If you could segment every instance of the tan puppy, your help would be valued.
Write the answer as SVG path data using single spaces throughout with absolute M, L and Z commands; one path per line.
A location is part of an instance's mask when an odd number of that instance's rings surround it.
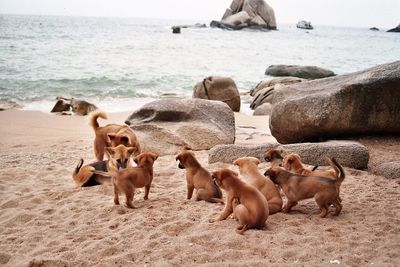
M 214 203 L 219 203 L 224 204 L 222 197 L 222 193 L 220 189 L 217 185 L 213 183 L 210 173 L 204 168 L 200 164 L 195 157 L 194 153 L 187 150 L 183 150 L 180 154 L 176 156 L 176 160 L 179 161 L 178 167 L 186 170 L 187 190 L 187 199 L 191 199 L 194 189 L 196 189 L 196 201 L 203 200 Z
M 84 160 L 81 158 L 73 173 L 73 179 L 78 186 L 85 187 L 98 185 L 103 184 L 111 184 L 111 180 L 110 176 L 97 173 L 94 171 L 108 172 L 108 160 L 104 161 L 99 161 L 83 166 Z M 122 168 L 132 167 L 132 164 L 130 158 L 132 154 L 137 148 L 128 148 L 123 145 L 119 145 L 114 149 L 115 153 L 114 157 L 119 161 Z
M 141 149 L 139 141 L 137 137 L 131 128 L 126 125 L 110 124 L 100 127 L 97 121 L 99 117 L 107 120 L 107 116 L 104 112 L 98 111 L 94 111 L 89 114 L 89 122 L 90 126 L 94 129 L 95 134 L 94 145 L 94 151 L 96 159 L 99 161 L 103 160 L 105 147 L 115 147 L 120 144 L 122 144 L 128 147 L 135 147 L 136 149 L 134 153 L 135 157 L 141 153 Z
M 226 200 L 226 205 L 222 213 L 216 219 L 216 221 L 225 220 L 232 212 L 240 224 L 236 231 L 237 233 L 242 234 L 248 229 L 255 228 L 260 228 L 264 227 L 269 213 L 268 204 L 265 198 L 256 188 L 241 180 L 236 173 L 228 169 L 223 169 L 213 172 L 212 177 L 215 180 L 216 184 L 226 191 L 227 195 Z M 213 223 L 213 220 L 209 221 Z
M 279 148 L 272 148 L 274 149 L 270 149 L 265 153 L 264 158 L 266 162 L 270 162 L 271 163 L 271 167 L 275 167 L 282 166 L 282 164 L 283 156 L 282 158 L 283 149 Z
M 315 167 L 311 170 L 304 167 L 302 163 L 299 155 L 295 153 L 291 153 L 291 154 L 286 155 L 283 160 L 283 167 L 290 172 L 306 176 L 321 176 L 331 178 L 335 180 L 337 179 L 340 173 L 340 171 L 332 161 L 327 157 L 325 159 L 328 164 L 331 165 L 332 169 L 328 170 L 316 170 L 317 165 L 316 167 Z M 338 191 L 341 183 L 340 181 L 337 183 Z M 341 196 L 338 197 L 340 202 L 342 201 L 340 197 Z
M 255 187 L 261 192 L 268 202 L 269 212 L 270 215 L 281 211 L 283 202 L 280 194 L 278 189 L 272 181 L 268 178 L 262 175 L 258 170 L 258 165 L 260 162 L 257 158 L 253 157 L 243 157 L 234 161 L 234 165 L 239 166 L 240 174 L 247 177 L 247 182 L 251 185 Z
M 329 205 L 335 205 L 335 211 L 334 215 L 339 215 L 342 207 L 338 197 L 339 195 L 339 186 L 345 177 L 344 171 L 340 164 L 332 157 L 332 161 L 340 171 L 339 177 L 335 180 L 326 177 L 314 176 L 304 176 L 292 173 L 280 167 L 275 167 L 268 169 L 265 173 L 265 175 L 270 177 L 272 181 L 281 187 L 287 198 L 287 202 L 283 210 L 285 212 L 289 212 L 292 207 L 297 204 L 298 201 L 310 198 L 314 198 L 321 210 L 320 217 L 326 217 L 329 212 Z
M 106 151 L 110 156 L 108 168 L 112 176 L 112 181 L 114 189 L 114 203 L 119 206 L 119 192 L 123 192 L 126 197 L 126 203 L 127 207 L 131 208 L 135 208 L 132 203 L 134 196 L 136 188 L 145 187 L 144 200 L 148 199 L 150 188 L 153 178 L 153 166 L 154 162 L 159 156 L 151 152 L 144 152 L 135 157 L 136 167 L 123 169 L 119 169 L 119 163 L 114 157 L 114 148 L 106 147 Z

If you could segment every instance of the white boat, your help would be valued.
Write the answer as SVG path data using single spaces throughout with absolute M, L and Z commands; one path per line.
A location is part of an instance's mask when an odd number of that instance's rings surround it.
M 306 29 L 313 29 L 313 25 L 312 27 L 311 22 L 308 22 L 304 20 L 300 20 L 302 21 L 299 21 L 296 25 L 297 28 Z

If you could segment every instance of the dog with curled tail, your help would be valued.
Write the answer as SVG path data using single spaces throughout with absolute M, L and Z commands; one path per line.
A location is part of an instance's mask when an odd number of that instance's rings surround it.
M 246 230 L 255 228 L 258 229 L 265 227 L 269 212 L 267 200 L 265 198 L 256 188 L 241 180 L 236 172 L 228 169 L 222 169 L 213 172 L 212 177 L 216 184 L 220 187 L 225 190 L 227 194 L 225 207 L 223 211 L 215 220 L 211 219 L 210 222 L 225 220 L 229 215 L 233 213 L 235 218 L 239 221 L 239 225 L 235 231 L 239 234 L 243 234 Z
M 246 177 L 246 182 L 255 187 L 261 192 L 268 202 L 269 212 L 270 215 L 281 211 L 283 203 L 280 193 L 278 189 L 274 183 L 267 177 L 261 174 L 258 170 L 258 166 L 261 161 L 254 157 L 241 157 L 234 161 L 233 164 L 239 167 L 240 174 Z

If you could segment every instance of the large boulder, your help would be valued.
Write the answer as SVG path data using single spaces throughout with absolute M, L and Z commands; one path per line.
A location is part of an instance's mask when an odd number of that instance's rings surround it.
M 151 102 L 143 106 L 138 110 L 132 113 L 125 122 L 135 131 L 144 147 L 144 150 L 149 150 L 158 153 L 159 155 L 174 154 L 178 153 L 183 147 L 189 147 L 195 150 L 207 150 L 218 144 L 232 144 L 235 139 L 235 123 L 234 114 L 227 104 L 217 101 L 213 101 L 197 99 L 165 99 Z
M 265 1 L 261 0 L 233 0 L 229 8 L 225 12 L 223 16 L 221 21 L 212 21 L 210 24 L 211 27 L 217 27 L 221 28 L 226 29 L 238 30 L 246 28 L 261 29 L 276 29 L 277 27 L 274 11 Z
M 315 79 L 324 78 L 328 77 L 335 76 L 334 72 L 326 69 L 314 66 L 287 65 L 271 65 L 266 69 L 265 73 L 266 75 L 275 76 L 290 76 L 307 79 Z
M 388 32 L 400 32 L 400 23 L 398 26 L 387 31 Z
M 236 159 L 240 157 L 249 156 L 255 157 L 263 161 L 265 152 L 270 149 L 278 146 L 284 149 L 283 157 L 284 156 L 289 153 L 295 153 L 299 154 L 303 163 L 311 165 L 326 165 L 325 156 L 334 157 L 344 166 L 357 169 L 364 169 L 368 168 L 369 154 L 367 147 L 357 142 L 345 141 L 327 141 L 329 142 L 313 143 L 301 143 L 286 145 L 280 145 L 277 143 L 267 143 L 259 145 L 242 146 L 238 145 L 219 145 L 212 148 L 208 153 L 209 157 L 208 159 L 209 163 L 222 162 L 231 163 Z
M 364 134 L 379 134 L 383 133 L 394 134 L 400 134 L 400 60 L 392 63 L 377 66 L 360 72 L 323 79 L 294 84 L 275 89 L 272 110 L 269 123 L 272 135 L 281 143 L 292 143 L 331 138 L 341 136 L 350 136 Z
M 197 83 L 193 89 L 193 98 L 197 98 L 211 100 L 216 100 L 221 101 L 227 104 L 232 110 L 236 112 L 240 111 L 240 104 L 241 104 L 239 91 L 234 81 L 230 78 L 226 77 L 211 76 L 206 78 L 201 82 Z

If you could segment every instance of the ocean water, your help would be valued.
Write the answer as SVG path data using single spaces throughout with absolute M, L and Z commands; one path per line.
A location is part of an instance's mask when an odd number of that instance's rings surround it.
M 110 112 L 134 110 L 140 105 L 152 99 L 156 99 L 167 93 L 173 93 L 180 97 L 191 97 L 194 85 L 205 77 L 212 75 L 228 76 L 234 80 L 241 92 L 245 92 L 262 80 L 269 79 L 264 74 L 266 68 L 273 64 L 289 64 L 314 65 L 330 69 L 339 74 L 352 72 L 400 59 L 400 34 L 370 31 L 366 28 L 340 28 L 314 25 L 315 29 L 311 31 L 300 30 L 293 25 L 278 25 L 279 30 L 266 32 L 254 31 L 227 31 L 211 28 L 194 28 L 182 29 L 182 34 L 172 34 L 170 27 L 179 24 L 210 23 L 206 21 L 179 21 L 148 19 L 76 17 L 0 15 L 0 105 L 15 103 L 22 109 L 49 111 L 54 104 L 57 96 L 81 98 L 93 103 L 102 109 Z

